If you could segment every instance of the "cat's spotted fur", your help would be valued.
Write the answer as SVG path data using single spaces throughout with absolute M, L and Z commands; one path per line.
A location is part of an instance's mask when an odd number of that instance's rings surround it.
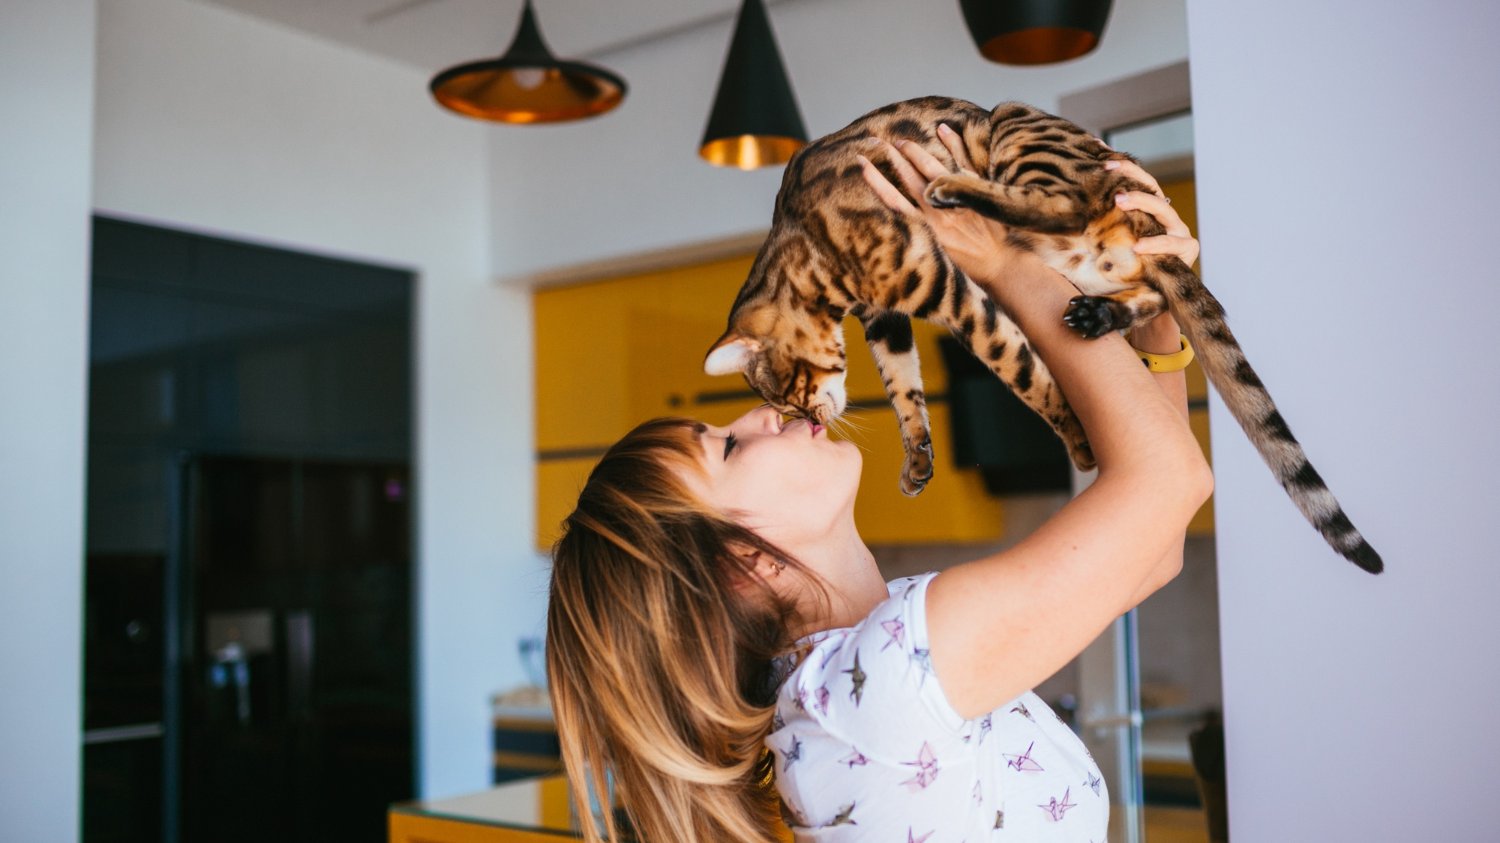
M 845 410 L 843 317 L 854 314 L 861 322 L 899 420 L 906 458 L 900 485 L 907 494 L 918 494 L 932 475 L 933 461 L 924 393 L 909 320 L 913 316 L 944 325 L 1059 434 L 1080 469 L 1094 465 L 1084 432 L 1052 377 L 1012 320 L 944 255 L 929 228 L 887 208 L 864 183 L 857 155 L 869 156 L 895 186 L 903 185 L 872 138 L 914 141 L 955 171 L 930 183 L 926 196 L 933 206 L 966 206 L 1006 224 L 1012 243 L 1039 255 L 1081 289 L 1063 319 L 1083 336 L 1097 337 L 1144 321 L 1169 308 L 1195 347 L 1206 374 L 1295 503 L 1335 549 L 1367 571 L 1382 570 L 1380 557 L 1359 534 L 1309 462 L 1233 337 L 1221 306 L 1187 265 L 1174 256 L 1138 256 L 1131 248 L 1137 239 L 1163 233 L 1162 225 L 1145 212 L 1120 210 L 1114 194 L 1147 188 L 1103 164 L 1123 157 L 1072 123 L 1022 104 L 1004 103 L 991 111 L 961 100 L 931 97 L 886 106 L 805 147 L 789 162 L 776 203 L 771 229 L 733 306 L 727 330 L 704 360 L 709 373 L 742 372 L 754 390 L 779 410 L 825 423 Z M 957 131 L 978 174 L 960 172 L 935 132 L 941 122 Z

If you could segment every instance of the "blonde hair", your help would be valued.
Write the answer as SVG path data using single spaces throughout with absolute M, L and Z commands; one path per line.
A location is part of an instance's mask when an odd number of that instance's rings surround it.
M 775 840 L 780 826 L 780 804 L 773 786 L 774 757 L 762 746 L 774 714 L 775 690 L 769 682 L 770 659 L 792 648 L 793 607 L 752 574 L 756 553 L 805 571 L 797 561 L 697 498 L 685 481 L 688 473 L 700 471 L 702 425 L 683 419 L 660 419 L 642 424 L 611 448 L 594 468 L 555 547 L 547 620 L 547 672 L 563 758 L 585 840 L 600 841 L 588 808 L 590 791 L 601 805 L 609 805 L 605 773 L 611 772 L 631 824 L 641 839 L 677 843 Z M 604 810 L 607 839 L 621 840 L 612 810 Z

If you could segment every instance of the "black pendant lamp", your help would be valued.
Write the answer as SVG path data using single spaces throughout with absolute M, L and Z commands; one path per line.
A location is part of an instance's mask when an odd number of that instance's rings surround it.
M 507 52 L 501 57 L 454 66 L 434 76 L 429 86 L 434 98 L 444 107 L 472 118 L 518 124 L 559 122 L 599 115 L 612 109 L 622 101 L 627 89 L 623 78 L 607 70 L 587 63 L 557 60 L 541 38 L 530 0 L 525 1 L 517 33 Z
M 983 56 L 994 62 L 1016 65 L 1033 65 L 1064 61 L 1084 55 L 1097 47 L 1111 8 L 1111 0 L 960 0 L 961 9 L 970 32 Z
M 711 164 L 736 167 L 747 170 L 784 163 L 807 142 L 807 134 L 762 0 L 745 0 L 740 10 L 710 117 L 698 153 Z

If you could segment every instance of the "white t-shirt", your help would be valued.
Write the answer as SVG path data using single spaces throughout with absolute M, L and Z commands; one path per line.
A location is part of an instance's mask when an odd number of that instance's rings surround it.
M 788 811 L 797 841 L 885 840 L 910 843 L 980 843 L 984 841 L 1104 843 L 1108 821 L 1108 794 L 1099 770 L 1078 737 L 1031 691 L 981 717 L 965 720 L 951 707 L 932 670 L 927 640 L 924 593 L 935 572 L 888 582 L 890 596 L 855 627 L 816 633 L 804 640 L 813 644 L 804 658 L 779 658 L 772 669 L 779 686 L 775 719 L 766 743 L 776 756 L 776 784 Z

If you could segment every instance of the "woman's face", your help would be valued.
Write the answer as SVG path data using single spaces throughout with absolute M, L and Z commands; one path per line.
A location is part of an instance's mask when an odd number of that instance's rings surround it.
M 700 435 L 707 501 L 769 541 L 789 551 L 825 535 L 842 519 L 851 518 L 861 465 L 861 455 L 854 443 L 829 439 L 825 428 L 803 419 L 783 422 L 780 414 L 768 406 L 748 412 L 725 427 L 710 426 Z

